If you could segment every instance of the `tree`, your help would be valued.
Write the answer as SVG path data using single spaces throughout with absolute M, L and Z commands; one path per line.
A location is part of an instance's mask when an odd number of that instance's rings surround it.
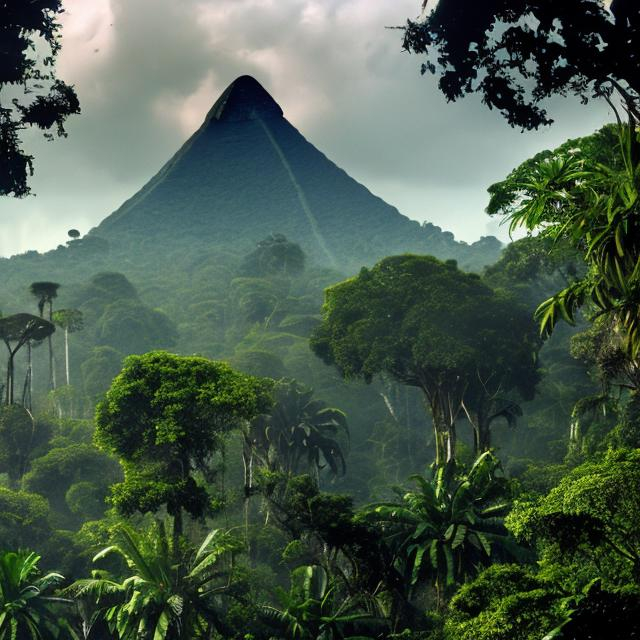
M 206 489 L 196 478 L 196 471 L 206 472 L 211 459 L 222 447 L 225 434 L 267 409 L 270 403 L 270 382 L 233 371 L 226 363 L 216 362 L 199 357 L 178 356 L 163 352 L 151 352 L 143 355 L 126 357 L 121 373 L 114 380 L 105 398 L 96 408 L 96 441 L 99 447 L 119 458 L 124 468 L 125 480 L 112 488 L 114 503 L 122 513 L 154 512 L 164 505 L 174 520 L 174 535 L 176 539 L 182 534 L 182 510 L 195 518 L 203 516 L 210 509 L 210 499 Z
M 496 0 L 480 3 L 473 0 L 440 0 L 421 20 L 408 22 L 404 30 L 404 48 L 410 52 L 428 55 L 421 71 L 439 74 L 439 87 L 449 101 L 454 101 L 472 93 L 479 93 L 487 107 L 498 109 L 511 125 L 531 129 L 553 122 L 543 106 L 545 100 L 554 95 L 576 95 L 584 102 L 593 97 L 603 97 L 608 100 L 615 92 L 635 116 L 636 121 L 640 119 L 640 76 L 638 72 L 640 56 L 640 11 L 634 0 L 569 0 L 559 3 L 552 0 Z
M 141 533 L 122 525 L 115 531 L 112 544 L 101 551 L 94 557 L 94 562 L 111 554 L 119 555 L 126 563 L 129 575 L 121 581 L 101 571 L 96 571 L 93 578 L 76 581 L 68 590 L 77 598 L 91 597 L 97 599 L 98 611 L 86 624 L 90 628 L 99 620 L 105 620 L 111 633 L 122 640 L 189 640 L 193 638 L 212 638 L 213 630 L 225 632 L 224 622 L 216 608 L 220 596 L 229 592 L 231 570 L 228 560 L 234 552 L 242 548 L 241 543 L 229 533 L 218 529 L 211 531 L 198 549 L 175 561 L 180 555 L 172 546 L 161 523 L 149 532 Z
M 30 286 L 30 293 L 38 299 L 39 316 L 43 319 L 45 306 L 48 305 L 49 310 L 48 315 L 49 322 L 53 322 L 53 308 L 52 310 L 53 299 L 57 297 L 57 291 L 60 287 L 59 283 L 42 281 L 44 282 L 33 282 Z M 53 350 L 51 335 L 48 335 L 49 362 L 49 381 L 50 389 L 54 390 L 56 386 L 55 372 Z
M 82 330 L 84 325 L 82 312 L 77 309 L 60 309 L 53 313 L 53 323 L 64 329 L 65 343 L 65 376 L 66 384 L 70 385 L 69 366 L 69 348 L 68 337 L 69 333 L 73 333 Z
M 55 330 L 55 326 L 46 320 L 30 314 L 21 313 L 8 316 L 0 319 L 0 337 L 4 342 L 9 353 L 7 367 L 5 404 L 14 404 L 14 360 L 17 353 L 23 346 L 33 340 L 38 341 L 50 337 Z
M 96 495 L 101 496 L 101 514 L 106 510 L 104 499 L 108 492 L 109 485 L 119 480 L 121 476 L 117 463 L 91 444 L 78 443 L 65 446 L 55 446 L 45 454 L 32 461 L 30 470 L 23 477 L 23 485 L 27 490 L 35 492 L 47 498 L 53 510 L 52 520 L 61 528 L 73 528 L 83 523 L 79 515 L 83 510 L 77 508 L 77 504 L 67 500 L 67 494 L 75 485 L 82 482 L 92 484 Z
M 247 435 L 248 443 L 268 469 L 272 471 L 283 471 L 288 474 L 296 474 L 304 472 L 316 473 L 327 466 L 333 475 L 345 472 L 346 467 L 344 455 L 339 440 L 341 435 L 348 436 L 348 431 L 345 414 L 338 409 L 327 407 L 324 402 L 313 399 L 313 390 L 292 379 L 282 379 L 275 384 L 273 392 L 274 404 L 268 411 L 253 420 Z
M 13 548 L 23 549 L 46 546 L 53 536 L 53 532 L 49 523 L 50 509 L 46 498 L 40 495 L 23 491 L 16 491 L 0 486 L 0 549 L 7 550 Z
M 41 557 L 32 552 L 24 551 L 13 552 L 4 550 L 0 552 L 0 638 L 22 640 L 56 640 L 61 629 L 67 627 L 66 622 L 55 615 L 52 609 L 53 598 L 49 595 L 53 588 L 64 580 L 63 576 L 57 573 L 50 573 L 38 578 L 38 564 Z
M 477 275 L 461 272 L 454 261 L 442 262 L 430 256 L 403 255 L 384 259 L 371 269 L 363 268 L 359 275 L 325 290 L 322 322 L 311 336 L 311 347 L 325 362 L 335 365 L 345 378 L 362 378 L 369 383 L 376 374 L 387 374 L 399 382 L 419 388 L 425 395 L 433 421 L 437 465 L 454 458 L 456 442 L 456 422 L 461 416 L 466 395 L 481 398 L 480 389 L 485 387 L 490 396 L 520 388 L 523 394 L 529 394 L 537 379 L 535 357 L 539 346 L 526 311 L 507 296 L 493 291 Z
M 378 522 L 394 552 L 394 561 L 412 590 L 427 580 L 432 581 L 436 588 L 438 609 L 444 605 L 447 591 L 455 584 L 476 573 L 479 566 L 488 565 L 494 558 L 493 544 L 509 548 L 508 533 L 503 524 L 503 519 L 510 507 L 507 480 L 502 476 L 500 463 L 487 451 L 480 456 L 466 474 L 456 475 L 454 462 L 437 469 L 431 481 L 417 474 L 410 478 L 418 485 L 417 491 L 398 492 L 401 501 L 375 504 L 366 508 L 364 517 L 370 522 Z
M 452 598 L 447 611 L 444 633 L 445 640 L 539 640 L 545 632 L 555 626 L 563 617 L 561 594 L 550 583 L 535 575 L 531 568 L 510 564 L 495 564 L 480 573 L 475 579 L 464 584 Z
M 267 277 L 272 275 L 281 276 L 298 276 L 304 271 L 306 258 L 305 254 L 298 244 L 290 241 L 282 234 L 273 233 L 268 237 L 257 243 L 256 249 L 244 258 L 241 268 L 242 275 L 257 277 Z
M 49 426 L 45 423 L 37 423 L 33 416 L 23 407 L 16 405 L 8 405 L 0 408 L 0 472 L 6 473 L 11 484 L 15 486 L 27 471 L 30 463 L 39 447 L 47 443 L 51 434 Z
M 528 236 L 512 242 L 506 246 L 497 262 L 485 268 L 483 277 L 493 288 L 508 290 L 526 306 L 533 305 L 532 312 L 536 309 L 539 300 L 545 299 L 559 289 L 568 285 L 575 279 L 583 262 L 581 254 L 567 242 L 556 241 L 552 238 L 537 236 Z M 499 185 L 492 185 L 488 191 L 499 187 Z
M 176 327 L 169 317 L 161 311 L 153 309 L 136 300 L 121 299 L 107 305 L 97 323 L 96 330 L 96 340 L 99 345 L 107 345 L 125 354 L 143 353 L 153 349 L 168 348 L 175 344 L 177 337 Z
M 640 538 L 637 533 L 636 523 L 640 515 L 640 450 L 609 451 L 603 459 L 584 463 L 571 471 L 545 496 L 533 501 L 524 500 L 517 502 L 506 523 L 518 540 L 536 545 L 541 553 L 544 563 L 570 567 L 572 579 L 588 581 L 601 576 L 609 585 L 620 586 L 626 582 L 634 582 L 640 586 Z M 579 589 L 585 584 L 575 584 L 571 587 Z
M 1 24 L 3 48 L 0 54 L 0 90 L 16 95 L 11 104 L 7 99 L 0 111 L 0 195 L 12 195 L 19 197 L 29 194 L 28 176 L 33 174 L 33 158 L 25 153 L 21 147 L 20 130 L 33 126 L 48 131 L 55 127 L 58 136 L 65 136 L 64 123 L 68 116 L 80 112 L 79 102 L 73 88 L 56 78 L 54 63 L 60 49 L 59 34 L 60 24 L 57 18 L 63 10 L 61 0 L 42 0 L 36 3 L 26 3 L 21 0 L 9 0 L 4 3 Z M 52 134 L 46 133 L 45 137 L 52 139 Z
M 84 391 L 89 400 L 92 412 L 97 399 L 106 392 L 115 376 L 122 370 L 123 354 L 110 347 L 103 346 L 93 348 L 89 356 L 81 365 L 81 375 Z
M 640 289 L 640 225 L 638 213 L 640 198 L 640 142 L 633 122 L 617 126 L 618 142 L 610 160 L 603 162 L 593 153 L 594 141 L 568 149 L 564 146 L 538 160 L 529 161 L 514 170 L 503 183 L 493 186 L 488 213 L 505 216 L 512 228 L 520 226 L 550 238 L 566 240 L 584 255 L 586 272 L 541 304 L 536 312 L 543 334 L 548 335 L 560 319 L 573 323 L 580 308 L 587 304 L 592 305 L 598 316 L 610 316 L 615 322 L 615 329 L 624 341 L 630 358 L 635 359 L 640 352 L 640 317 L 637 300 Z M 604 134 L 596 135 L 596 142 L 603 140 Z

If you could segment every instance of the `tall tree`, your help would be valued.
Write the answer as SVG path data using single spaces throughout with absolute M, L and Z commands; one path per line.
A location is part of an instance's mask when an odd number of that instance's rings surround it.
M 126 357 L 122 371 L 114 380 L 104 400 L 98 404 L 96 411 L 96 441 L 102 449 L 117 456 L 124 467 L 125 480 L 112 488 L 114 503 L 122 513 L 155 512 L 163 505 L 174 519 L 174 539 L 178 539 L 182 533 L 182 515 L 184 510 L 194 518 L 206 514 L 210 501 L 207 491 L 196 475 L 198 471 L 206 472 L 212 457 L 221 450 L 223 438 L 229 431 L 266 410 L 270 403 L 270 382 L 233 371 L 227 364 L 196 357 L 177 356 L 164 352 L 151 352 L 143 355 Z
M 70 385 L 69 362 L 69 344 L 68 337 L 69 333 L 73 333 L 82 330 L 84 325 L 82 312 L 77 309 L 63 309 L 57 310 L 53 313 L 53 323 L 64 329 L 65 343 L 65 376 L 66 384 Z
M 479 93 L 487 107 L 498 109 L 511 125 L 531 129 L 553 122 L 542 105 L 553 95 L 576 95 L 584 102 L 593 97 L 603 97 L 608 100 L 615 93 L 634 115 L 636 122 L 640 119 L 640 8 L 634 0 L 563 0 L 492 0 L 485 2 L 470 0 L 440 0 L 434 3 L 424 0 L 422 19 L 408 22 L 404 32 L 404 48 L 411 52 L 428 56 L 421 69 L 439 75 L 439 87 L 448 100 L 454 101 L 472 93 Z
M 80 113 L 79 103 L 73 87 L 56 78 L 54 62 L 60 48 L 59 34 L 60 24 L 58 17 L 63 12 L 61 0 L 40 0 L 36 2 L 25 2 L 21 0 L 6 0 L 2 6 L 2 15 L 0 19 L 0 32 L 3 45 L 0 54 L 0 91 L 11 91 L 14 100 L 4 100 L 0 110 L 0 195 L 12 195 L 19 197 L 29 194 L 28 176 L 33 174 L 33 158 L 25 153 L 21 147 L 20 132 L 27 127 L 34 126 L 46 131 L 54 128 L 58 136 L 65 136 L 64 123 L 68 115 Z M 44 137 L 53 138 L 52 133 L 46 133 Z
M 419 388 L 425 395 L 433 421 L 437 465 L 455 457 L 456 437 L 456 421 L 464 415 L 465 398 L 481 397 L 480 391 L 485 388 L 493 395 L 498 390 L 526 388 L 535 383 L 535 355 L 539 346 L 526 311 L 509 298 L 492 290 L 476 275 L 459 271 L 454 261 L 442 262 L 430 256 L 403 255 L 384 259 L 370 270 L 363 267 L 359 275 L 326 290 L 322 322 L 312 335 L 311 346 L 315 353 L 337 368 L 345 378 L 362 378 L 369 383 L 376 374 L 387 374 L 399 382 Z M 524 331 L 511 332 L 514 327 L 525 327 Z
M 26 344 L 33 340 L 38 341 L 50 337 L 55 330 L 55 326 L 46 320 L 30 314 L 21 313 L 8 316 L 0 319 L 0 337 L 4 342 L 9 354 L 7 366 L 5 404 L 14 404 L 14 362 L 16 353 Z
M 0 471 L 7 474 L 11 486 L 16 486 L 27 471 L 36 451 L 46 444 L 51 435 L 51 431 L 48 424 L 39 422 L 23 407 L 16 405 L 0 407 Z
M 30 291 L 33 296 L 37 298 L 38 304 L 39 316 L 43 319 L 45 308 L 48 304 L 48 318 L 49 322 L 53 322 L 53 301 L 57 296 L 57 292 L 61 284 L 53 282 L 41 281 L 43 282 L 33 282 L 30 286 Z M 56 386 L 53 348 L 50 334 L 48 337 L 49 361 L 49 385 L 51 390 L 54 390 Z

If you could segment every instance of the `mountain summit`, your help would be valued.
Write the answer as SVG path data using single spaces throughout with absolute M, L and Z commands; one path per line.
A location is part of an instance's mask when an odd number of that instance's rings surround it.
M 451 234 L 431 225 L 422 225 L 404 216 L 352 178 L 313 146 L 285 119 L 282 109 L 258 81 L 249 76 L 241 76 L 229 85 L 212 107 L 202 125 L 160 171 L 137 193 L 92 231 L 92 235 L 117 242 L 120 247 L 139 247 L 142 243 L 168 247 L 185 241 L 194 247 L 202 245 L 249 251 L 260 240 L 272 233 L 281 233 L 300 245 L 313 261 L 346 271 L 358 269 L 387 255 L 404 252 L 427 253 L 443 258 L 456 258 L 463 266 L 495 261 L 500 246 L 497 240 L 485 239 L 471 246 L 456 242 Z
M 215 103 L 206 118 L 206 123 L 212 119 L 225 122 L 238 122 L 250 120 L 276 118 L 283 117 L 283 111 L 271 96 L 256 79 L 245 74 L 232 82 Z

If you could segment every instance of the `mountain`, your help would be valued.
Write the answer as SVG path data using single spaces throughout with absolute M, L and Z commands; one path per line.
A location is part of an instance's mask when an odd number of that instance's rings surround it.
M 212 107 L 201 126 L 182 147 L 144 187 L 89 234 L 123 248 L 152 244 L 156 246 L 188 241 L 196 246 L 226 245 L 247 252 L 260 240 L 272 233 L 280 233 L 300 244 L 313 261 L 348 273 L 390 254 L 406 252 L 427 253 L 443 258 L 455 258 L 463 265 L 477 268 L 496 259 L 501 245 L 495 238 L 485 238 L 472 245 L 456 242 L 451 234 L 429 224 L 422 225 L 404 216 L 351 177 L 312 145 L 286 120 L 280 107 L 267 91 L 251 76 L 243 76 L 233 81 Z

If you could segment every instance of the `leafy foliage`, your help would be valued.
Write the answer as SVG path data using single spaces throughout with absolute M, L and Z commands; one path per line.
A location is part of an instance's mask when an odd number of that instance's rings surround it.
M 489 564 L 495 556 L 494 546 L 510 548 L 507 532 L 501 521 L 509 509 L 507 481 L 501 476 L 499 463 L 488 451 L 478 458 L 467 474 L 457 477 L 453 463 L 438 468 L 430 481 L 419 475 L 411 477 L 418 486 L 417 491 L 406 491 L 399 502 L 383 503 L 370 506 L 365 513 L 367 520 L 379 523 L 383 528 L 384 534 L 395 553 L 395 561 L 408 585 L 413 589 L 427 581 L 436 585 L 440 606 L 444 600 L 446 592 L 455 584 L 474 574 L 479 566 Z
M 178 515 L 183 507 L 193 517 L 201 517 L 208 509 L 207 491 L 192 476 L 197 471 L 204 471 L 215 452 L 220 450 L 225 434 L 265 409 L 270 404 L 269 383 L 234 371 L 227 364 L 198 357 L 177 356 L 162 352 L 151 352 L 141 356 L 128 356 L 122 371 L 114 380 L 104 400 L 99 403 L 96 412 L 96 441 L 101 448 L 117 456 L 124 463 L 125 481 L 113 488 L 114 502 L 124 513 L 155 511 L 165 504 L 172 515 Z
M 49 594 L 53 588 L 65 579 L 59 574 L 52 572 L 38 578 L 38 564 L 40 557 L 33 552 L 23 551 L 18 552 L 0 551 L 0 639 L 5 640 L 51 640 L 60 637 L 65 625 L 52 611 L 52 599 Z
M 79 103 L 73 87 L 56 78 L 54 62 L 60 48 L 58 15 L 62 12 L 61 0 L 46 0 L 36 3 L 25 3 L 20 0 L 12 0 L 3 4 L 2 37 L 4 45 L 0 60 L 0 90 L 21 85 L 22 89 L 10 108 L 6 100 L 0 111 L 0 147 L 2 151 L 0 163 L 0 195 L 12 195 L 19 197 L 29 194 L 28 178 L 33 172 L 32 158 L 21 149 L 20 130 L 34 125 L 43 130 L 55 128 L 59 136 L 65 136 L 64 122 L 69 115 L 79 113 Z M 49 53 L 41 57 L 36 54 L 36 42 Z M 51 138 L 51 133 L 44 136 Z
M 284 276 L 299 275 L 304 270 L 306 257 L 299 245 L 290 241 L 282 234 L 274 233 L 258 243 L 256 249 L 245 257 L 240 270 L 246 275 L 262 277 L 269 275 L 280 275 Z
M 551 156 L 532 163 L 526 163 L 512 172 L 501 186 L 494 188 L 494 197 L 488 211 L 505 216 L 512 228 L 523 226 L 530 231 L 537 230 L 549 238 L 565 240 L 583 253 L 588 271 L 540 305 L 537 312 L 543 334 L 548 335 L 560 319 L 573 323 L 578 309 L 587 303 L 593 305 L 599 314 L 611 315 L 632 359 L 640 350 L 639 318 L 637 312 L 640 254 L 638 219 L 639 150 L 640 146 L 634 124 L 618 124 L 617 162 L 600 163 L 589 152 L 591 147 L 569 149 L 561 148 Z
M 217 529 L 210 532 L 196 551 L 176 564 L 176 550 L 172 548 L 163 526 L 159 524 L 145 535 L 123 525 L 114 532 L 113 544 L 105 548 L 95 556 L 94 562 L 111 554 L 117 554 L 125 561 L 129 575 L 122 582 L 100 570 L 95 570 L 92 578 L 76 581 L 68 590 L 78 598 L 94 598 L 99 608 L 86 623 L 90 628 L 103 619 L 110 631 L 121 640 L 150 640 L 189 639 L 199 637 L 209 638 L 213 629 L 221 630 L 225 628 L 216 607 L 220 597 L 228 591 L 228 556 L 241 548 L 241 543 L 227 532 Z
M 497 0 L 481 3 L 470 0 L 439 0 L 419 21 L 408 21 L 404 34 L 404 49 L 429 56 L 421 69 L 439 75 L 439 87 L 448 100 L 456 100 L 468 94 L 479 93 L 487 106 L 499 110 L 512 126 L 532 129 L 552 122 L 543 106 L 545 100 L 555 95 L 577 95 L 584 102 L 595 96 L 609 97 L 614 91 L 638 114 L 640 88 L 637 71 L 640 30 L 640 17 L 635 3 L 623 0 L 574 0 L 558 3 L 551 0 Z M 423 11 L 431 4 L 424 1 Z
M 345 457 L 339 440 L 349 436 L 345 414 L 338 409 L 327 407 L 324 402 L 313 399 L 313 390 L 291 379 L 283 379 L 276 383 L 273 391 L 274 403 L 267 413 L 259 416 L 253 420 L 248 435 L 249 445 L 257 452 L 260 459 L 272 470 L 281 470 L 291 474 L 322 469 L 327 466 L 334 476 L 346 470 Z M 304 459 L 306 469 L 301 468 L 301 464 Z
M 280 630 L 282 635 L 293 640 L 367 640 L 371 636 L 365 635 L 367 626 L 371 628 L 373 633 L 384 626 L 383 622 L 362 608 L 363 604 L 357 596 L 341 597 L 335 585 L 322 567 L 310 565 L 296 568 L 291 575 L 291 587 L 289 593 L 279 588 L 278 595 L 280 607 L 264 606 L 262 612 L 267 621 Z
M 638 517 L 638 499 L 640 450 L 622 451 L 610 451 L 603 460 L 584 463 L 567 474 L 548 495 L 533 502 L 518 502 L 506 522 L 518 539 L 538 544 L 547 562 L 580 567 L 580 572 L 589 580 L 599 575 L 615 586 L 625 579 L 637 582 L 640 570 L 640 544 L 635 525 Z M 580 576 L 576 569 L 574 579 Z
M 535 575 L 531 569 L 516 565 L 495 564 L 482 572 L 472 581 L 464 584 L 450 602 L 446 619 L 444 636 L 446 640 L 539 640 L 546 629 L 553 627 L 562 617 L 561 597 L 550 585 Z
M 322 324 L 312 333 L 311 348 L 326 362 L 335 365 L 343 376 L 371 381 L 375 375 L 385 373 L 401 383 L 417 387 L 425 393 L 432 415 L 436 437 L 437 463 L 455 456 L 455 423 L 461 413 L 466 398 L 478 405 L 486 396 L 517 389 L 529 397 L 537 381 L 535 358 L 538 346 L 527 312 L 506 295 L 495 292 L 476 275 L 461 272 L 453 261 L 444 263 L 432 257 L 405 255 L 386 258 L 370 270 L 363 267 L 359 275 L 326 290 Z

